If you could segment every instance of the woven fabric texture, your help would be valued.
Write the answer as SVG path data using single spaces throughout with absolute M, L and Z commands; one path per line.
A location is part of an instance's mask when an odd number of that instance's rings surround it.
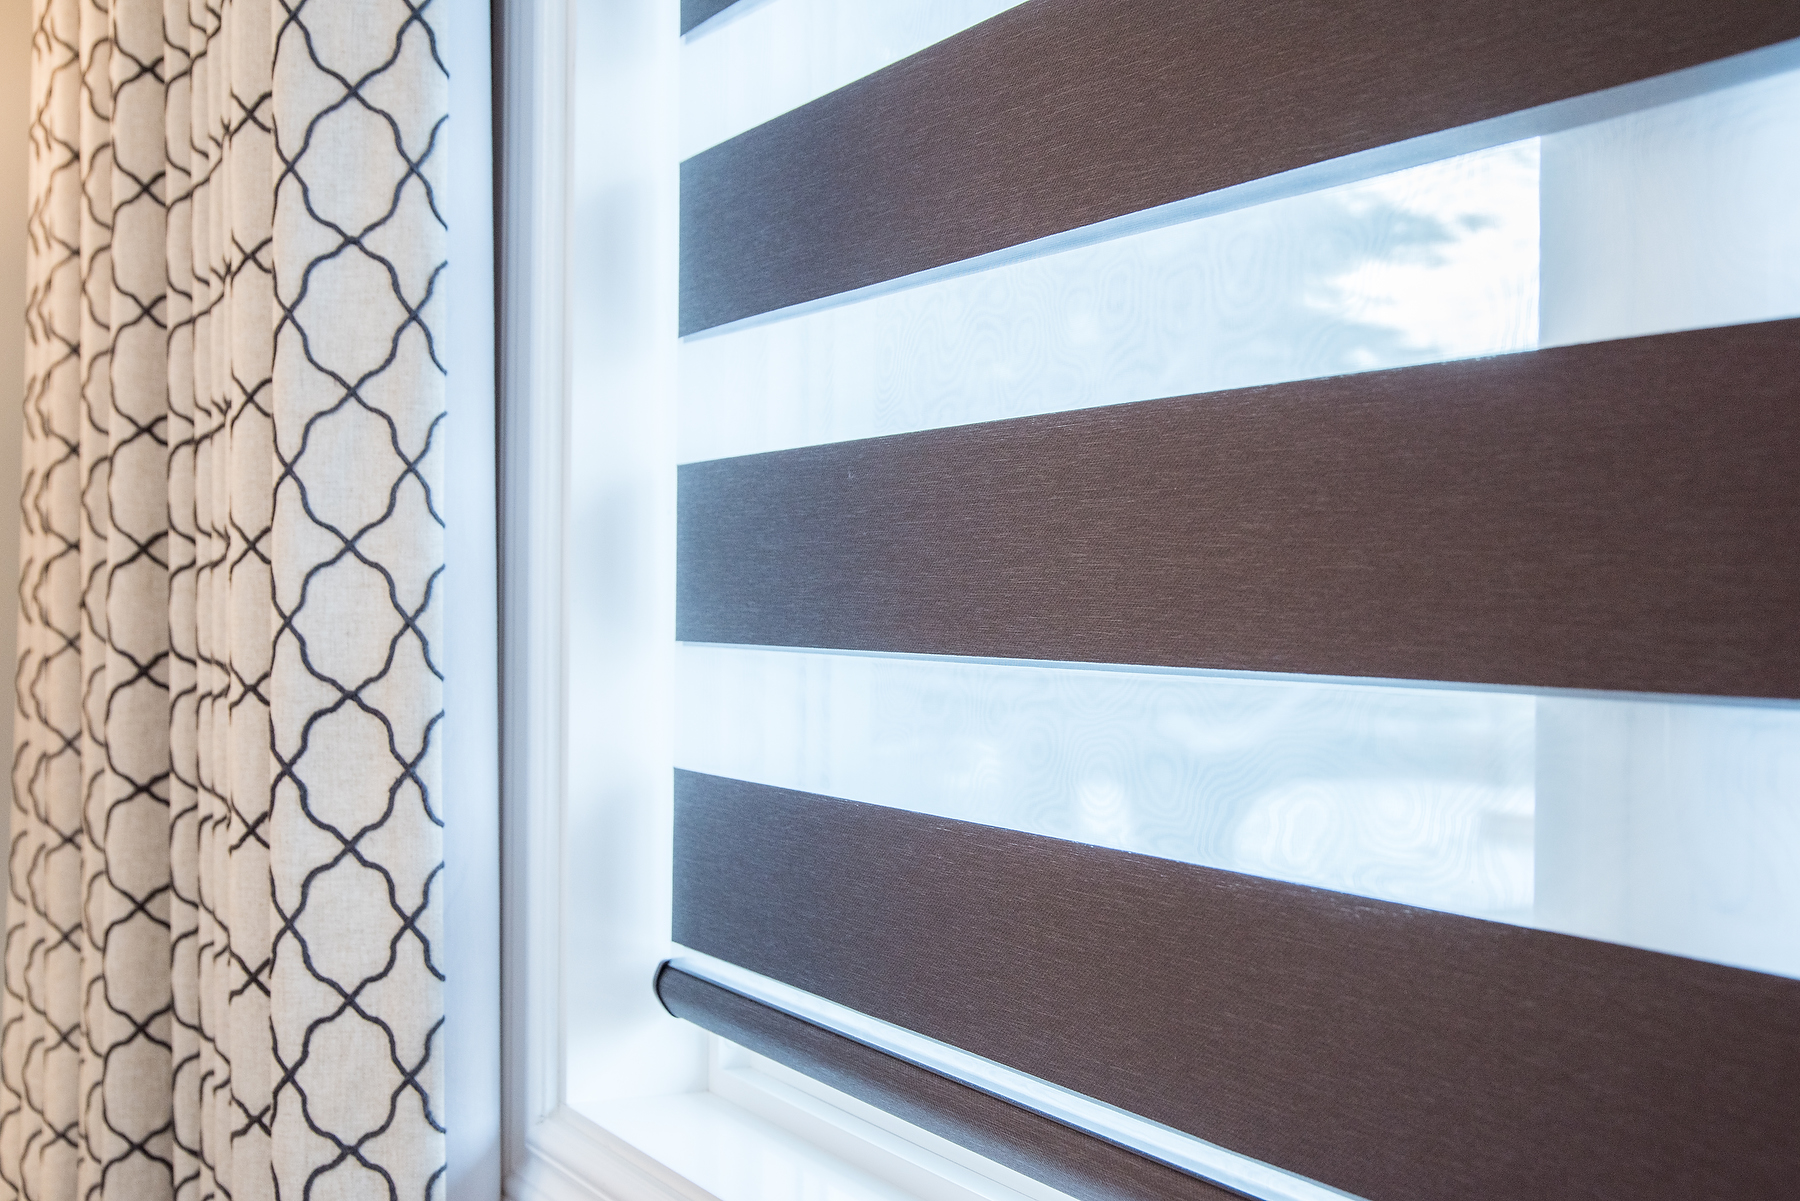
M 442 323 L 446 230 L 433 194 L 442 173 L 448 82 L 426 0 L 37 0 L 32 45 L 27 379 L 14 790 L 0 1051 L 0 1199 L 438 1198 L 444 1180 L 439 755 L 441 673 L 435 659 L 444 546 L 438 505 L 445 376 L 433 333 Z

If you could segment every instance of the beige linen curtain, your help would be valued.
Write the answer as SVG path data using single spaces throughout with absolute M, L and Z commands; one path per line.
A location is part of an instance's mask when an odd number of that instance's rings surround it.
M 438 772 L 441 678 L 435 661 L 443 532 L 437 507 L 444 383 L 433 331 L 440 328 L 446 232 L 435 201 L 448 92 L 429 5 L 393 0 L 38 0 L 33 38 L 28 332 L 17 708 L 0 1060 L 0 1199 L 427 1198 L 441 1195 L 443 1166 Z

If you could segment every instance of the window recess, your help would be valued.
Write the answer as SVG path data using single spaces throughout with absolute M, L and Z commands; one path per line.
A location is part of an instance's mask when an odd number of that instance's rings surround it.
M 939 41 L 786 109 L 730 137 L 698 136 L 681 168 L 672 957 L 655 979 L 668 1011 L 1077 1198 L 1781 1197 L 1792 1172 L 1800 1076 L 1800 665 L 1790 627 L 1800 600 L 1794 353 L 1800 349 L 1800 239 L 1790 213 L 1800 143 L 1800 16 L 1788 5 L 1530 5 L 1192 6 L 1029 0 L 964 27 L 947 6 Z M 802 0 L 777 1 L 692 14 L 683 59 L 743 75 L 689 85 L 690 110 L 756 93 L 749 22 L 797 19 Z

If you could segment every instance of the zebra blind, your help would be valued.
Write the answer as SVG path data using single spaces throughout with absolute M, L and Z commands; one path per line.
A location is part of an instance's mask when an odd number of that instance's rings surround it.
M 1800 12 L 1785 4 L 1629 5 L 1027 3 L 845 6 L 817 41 L 819 95 L 757 83 L 758 43 L 825 11 L 815 0 L 776 0 L 689 14 L 684 112 L 705 114 L 682 168 L 675 942 L 657 987 L 669 1009 L 1080 1197 L 1784 1196 L 1800 1117 L 1800 686 L 1796 351 L 1800 349 Z M 846 81 L 882 45 L 923 48 Z

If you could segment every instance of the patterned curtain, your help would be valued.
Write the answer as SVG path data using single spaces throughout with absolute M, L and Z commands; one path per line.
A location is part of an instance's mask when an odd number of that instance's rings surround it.
M 438 772 L 441 675 L 436 660 L 443 526 L 436 506 L 445 382 L 433 332 L 441 326 L 445 228 L 434 201 L 449 92 L 426 0 L 38 0 L 33 41 L 27 386 L 14 792 L 0 1049 L 0 1199 L 431 1198 L 443 1190 Z

